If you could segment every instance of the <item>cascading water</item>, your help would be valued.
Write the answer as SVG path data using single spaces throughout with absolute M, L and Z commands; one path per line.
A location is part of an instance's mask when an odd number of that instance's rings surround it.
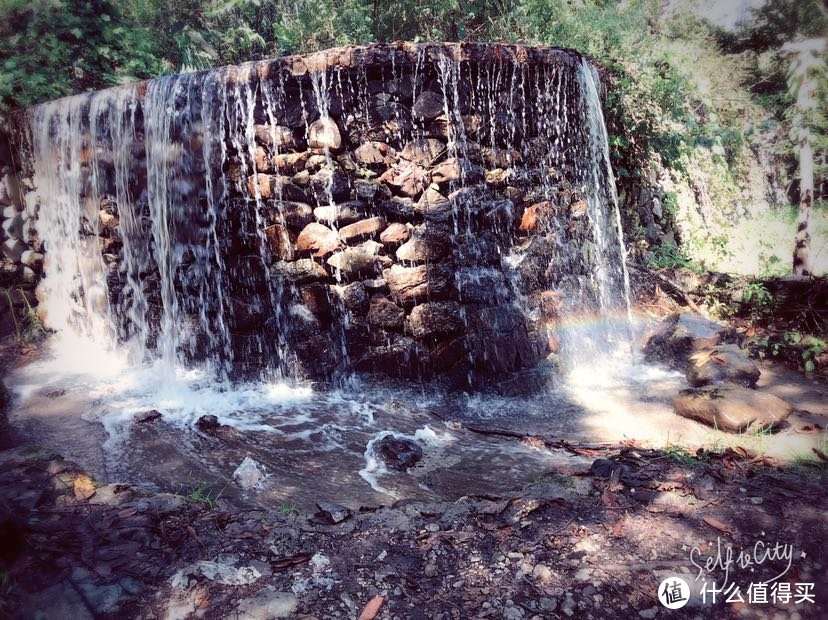
M 184 456 L 169 461 L 227 479 L 227 454 L 253 455 L 272 472 L 292 472 L 294 451 L 343 457 L 350 464 L 331 485 L 354 484 L 351 475 L 373 493 L 428 492 L 431 473 L 461 461 L 454 427 L 434 431 L 440 441 L 425 441 L 423 411 L 449 408 L 456 420 L 474 416 L 549 424 L 550 433 L 572 432 L 583 393 L 590 393 L 597 372 L 629 342 L 630 296 L 620 218 L 596 71 L 582 56 L 565 50 L 479 44 L 407 45 L 368 46 L 173 76 L 43 104 L 27 112 L 28 157 L 40 207 L 37 229 L 47 255 L 39 293 L 49 326 L 96 343 L 92 349 L 74 348 L 63 365 L 27 370 L 43 380 L 77 387 L 72 408 L 107 431 L 105 472 L 111 477 L 137 475 L 162 486 L 170 473 L 130 445 L 142 436 L 133 417 L 152 408 L 162 411 L 165 430 L 152 441 Z M 386 435 L 423 443 L 430 454 L 417 484 L 381 465 L 372 447 Z M 252 437 L 252 444 L 211 444 L 191 428 L 206 413 Z M 34 396 L 27 406 L 34 411 L 49 409 L 49 398 Z M 329 382 L 325 391 L 308 390 L 305 378 Z M 483 443 L 473 449 L 475 462 L 489 461 Z M 102 346 L 117 354 L 129 350 L 130 361 L 100 352 Z M 568 377 L 588 377 L 584 386 Z
M 388 67 L 325 68 L 297 78 L 269 63 L 175 76 L 38 106 L 30 116 L 33 170 L 44 208 L 37 228 L 50 256 L 42 286 L 51 325 L 133 342 L 141 360 L 160 358 L 169 367 L 205 364 L 216 377 L 227 378 L 242 369 L 278 377 L 302 375 L 313 365 L 294 349 L 306 330 L 298 318 L 330 334 L 325 374 L 359 364 L 361 348 L 348 338 L 363 325 L 338 292 L 282 275 L 296 268 L 296 250 L 274 247 L 293 244 L 315 204 L 332 210 L 331 235 L 352 222 L 342 217 L 343 209 L 382 218 L 383 225 L 403 217 L 380 200 L 389 198 L 414 211 L 412 235 L 423 241 L 425 257 L 402 258 L 405 268 L 423 263 L 430 281 L 415 303 L 456 299 L 465 332 L 491 321 L 478 289 L 492 284 L 503 289 L 494 296 L 501 315 L 523 315 L 504 324 L 533 332 L 537 327 L 536 293 L 544 288 L 561 292 L 556 322 L 586 313 L 607 318 L 631 314 L 622 230 L 595 70 L 586 60 L 561 54 L 562 62 L 536 65 L 497 56 L 473 64 L 434 48 L 406 62 L 393 53 Z M 358 249 L 373 254 L 352 274 L 333 267 L 329 277 L 341 289 L 361 285 L 371 299 L 384 291 L 370 287 L 394 255 L 395 247 L 368 243 Z M 473 345 L 474 334 L 458 346 L 465 352 L 467 377 L 490 366 L 494 371 L 532 365 L 531 353 Z M 569 338 L 565 331 L 557 336 L 564 354 L 583 358 L 584 351 L 612 349 L 627 329 L 607 321 L 600 333 Z M 328 144 L 313 146 L 329 133 L 342 131 L 349 148 L 384 139 L 385 164 L 376 159 L 366 164 Z M 545 222 L 523 243 L 514 244 L 514 218 L 531 203 Z M 425 328 L 426 340 L 403 352 L 422 374 L 434 357 L 433 344 L 444 335 Z M 368 347 L 410 345 L 395 334 L 377 338 L 368 333 Z M 456 294 L 438 292 L 431 282 L 440 268 L 446 271 Z M 375 169 L 390 163 L 400 178 L 377 185 Z M 325 256 L 317 252 L 310 260 L 326 269 Z M 408 315 L 411 304 L 391 295 Z M 360 181 L 374 195 L 355 192 Z M 429 167 L 440 170 L 428 186 Z

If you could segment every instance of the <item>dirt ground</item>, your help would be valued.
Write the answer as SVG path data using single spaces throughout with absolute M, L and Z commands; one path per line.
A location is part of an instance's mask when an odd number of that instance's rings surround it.
M 826 468 L 816 463 L 784 467 L 741 450 L 693 455 L 638 450 L 633 446 L 568 448 L 596 458 L 588 476 L 567 476 L 551 472 L 527 487 L 498 497 L 467 497 L 454 502 L 399 502 L 391 507 L 355 511 L 323 504 L 317 514 L 297 514 L 290 508 L 268 511 L 244 510 L 225 500 L 149 493 L 129 485 L 99 486 L 72 463 L 23 445 L 0 453 L 2 615 L 12 618 L 386 618 L 563 618 L 658 617 L 666 613 L 677 617 L 819 618 L 826 612 Z M 682 576 L 692 589 L 689 603 L 679 612 L 662 607 L 656 594 L 663 578 Z M 723 586 L 728 547 L 734 555 L 727 569 L 728 585 L 738 584 L 744 602 L 711 602 L 711 583 Z M 778 586 L 767 585 L 767 604 L 748 598 L 748 587 L 783 573 L 776 581 L 792 585 L 788 604 Z M 753 558 L 750 566 L 737 562 L 743 549 Z M 813 595 L 796 603 L 796 592 Z M 703 602 L 700 594 L 705 582 L 709 590 Z

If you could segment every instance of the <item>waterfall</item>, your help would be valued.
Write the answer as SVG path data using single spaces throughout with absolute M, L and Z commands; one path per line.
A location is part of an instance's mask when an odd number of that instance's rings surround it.
M 621 220 L 595 68 L 579 55 L 565 50 L 476 44 L 374 46 L 380 59 L 325 52 L 306 59 L 307 70 L 290 58 L 173 76 L 35 106 L 27 113 L 32 175 L 42 205 L 36 226 L 47 257 L 39 292 L 52 328 L 77 331 L 109 347 L 128 345 L 137 363 L 161 361 L 169 370 L 200 365 L 221 381 L 238 376 L 326 378 L 338 373 L 364 370 L 420 378 L 444 373 L 469 386 L 480 377 L 516 372 L 538 364 L 555 339 L 564 342 L 562 355 L 611 350 L 628 341 L 631 301 Z M 607 319 L 588 345 L 567 335 L 566 325 L 589 313 Z
M 626 262 L 626 250 L 614 174 L 611 166 L 608 136 L 599 93 L 599 79 L 596 69 L 583 58 L 577 72 L 585 118 L 587 122 L 590 137 L 585 161 L 592 183 L 588 194 L 590 217 L 593 225 L 595 241 L 599 256 L 596 262 L 596 274 L 601 310 L 605 315 L 621 310 L 626 316 L 626 322 L 620 330 L 620 338 L 633 351 L 633 344 L 630 329 L 632 319 L 631 287 Z

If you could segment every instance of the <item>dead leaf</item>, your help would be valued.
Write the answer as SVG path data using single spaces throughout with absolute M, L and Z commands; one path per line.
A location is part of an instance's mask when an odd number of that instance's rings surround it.
M 732 527 L 713 517 L 707 516 L 702 517 L 703 522 L 713 528 L 725 533 L 732 534 L 734 533 L 734 529 Z
M 377 595 L 372 598 L 366 605 L 359 616 L 357 620 L 372 620 L 375 618 L 384 602 L 384 597 Z
M 717 352 L 716 349 L 711 349 L 713 350 L 702 351 L 692 354 L 688 359 L 693 362 L 696 367 L 701 367 Z
M 86 500 L 95 495 L 96 491 L 93 481 L 87 475 L 80 475 L 74 479 L 73 486 L 75 498 L 79 500 Z

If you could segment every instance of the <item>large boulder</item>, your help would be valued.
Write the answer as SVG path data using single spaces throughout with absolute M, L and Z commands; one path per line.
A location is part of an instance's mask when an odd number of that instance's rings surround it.
M 696 314 L 688 312 L 678 312 L 665 318 L 648 339 L 643 348 L 646 361 L 659 362 L 684 372 L 690 362 L 690 356 L 698 352 L 711 349 L 721 344 L 735 342 L 737 338 L 735 331 Z
M 729 344 L 723 344 L 711 349 L 707 349 L 691 355 L 685 374 L 689 384 L 694 387 L 729 382 L 747 387 L 754 388 L 760 376 L 760 371 L 756 366 L 742 351 L 737 345 Z
M 692 419 L 726 432 L 740 432 L 762 428 L 776 428 L 788 417 L 793 410 L 792 406 L 774 395 L 753 390 L 732 384 L 722 384 L 682 390 L 673 400 L 674 410 L 678 415 Z

